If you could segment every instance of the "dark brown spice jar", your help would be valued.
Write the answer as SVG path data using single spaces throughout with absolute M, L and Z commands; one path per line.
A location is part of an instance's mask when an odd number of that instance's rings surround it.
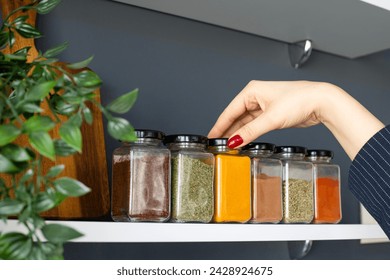
M 125 143 L 113 152 L 112 191 L 111 216 L 114 221 L 149 221 L 162 222 L 168 220 L 170 216 L 170 151 L 161 144 L 164 137 L 162 132 L 150 130 L 135 130 L 138 140 L 133 143 Z

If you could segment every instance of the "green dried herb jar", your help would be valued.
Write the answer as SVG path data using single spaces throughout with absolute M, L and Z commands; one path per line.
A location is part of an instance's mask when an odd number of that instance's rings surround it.
M 313 177 L 313 165 L 311 162 L 305 161 L 306 148 L 298 146 L 279 146 L 275 148 L 274 156 L 282 161 L 283 167 L 283 214 L 283 223 L 311 223 L 314 217 L 314 200 Z
M 171 177 L 172 181 L 171 186 L 172 195 L 171 222 L 196 222 L 207 223 L 211 221 L 214 213 L 214 192 L 213 188 L 214 170 L 214 156 L 206 151 L 207 137 L 199 135 L 170 135 L 165 138 L 165 142 L 171 151 Z

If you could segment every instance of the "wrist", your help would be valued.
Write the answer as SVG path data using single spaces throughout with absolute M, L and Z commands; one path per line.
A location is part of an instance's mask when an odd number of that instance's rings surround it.
M 324 84 L 320 93 L 319 115 L 319 121 L 325 125 L 332 133 L 336 138 L 351 159 L 353 159 L 365 143 L 377 132 L 384 127 L 383 123 L 380 121 L 355 99 L 339 87 L 331 84 Z
M 319 121 L 323 124 L 329 128 L 333 126 L 339 122 L 338 118 L 342 117 L 340 114 L 342 108 L 350 106 L 349 102 L 347 97 L 349 96 L 344 90 L 335 85 L 328 83 L 321 83 L 317 92 L 318 94 L 316 108 L 316 113 Z

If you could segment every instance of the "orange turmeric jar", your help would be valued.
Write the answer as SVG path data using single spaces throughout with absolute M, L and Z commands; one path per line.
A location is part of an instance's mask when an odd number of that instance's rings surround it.
M 215 155 L 214 198 L 215 204 L 213 222 L 234 222 L 243 223 L 248 222 L 251 218 L 251 161 L 248 156 L 239 154 L 239 150 L 233 149 L 229 149 L 227 146 L 227 138 L 216 138 L 212 139 L 209 139 L 209 151 Z
M 308 150 L 306 158 L 313 163 L 314 167 L 314 207 L 315 213 L 313 223 L 339 223 L 342 218 L 340 187 L 340 169 L 338 165 L 332 163 L 331 160 L 333 157 L 333 152 L 328 150 Z

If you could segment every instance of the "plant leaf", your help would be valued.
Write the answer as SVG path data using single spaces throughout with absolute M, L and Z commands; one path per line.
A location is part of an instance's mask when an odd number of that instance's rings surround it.
M 67 177 L 63 177 L 56 179 L 54 182 L 55 187 L 57 191 L 67 196 L 76 197 L 84 195 L 89 192 L 90 192 L 90 188 L 89 188 L 81 182 L 71 178 Z
M 11 161 L 6 157 L 4 155 L 0 154 L 0 173 L 15 173 L 19 171 L 19 168 Z
M 39 113 L 43 112 L 43 109 L 37 105 L 33 103 L 25 103 L 17 107 L 17 109 L 21 109 L 21 110 L 26 112 L 29 113 Z
M 25 204 L 23 202 L 8 198 L 6 198 L 0 201 L 0 215 L 8 216 L 12 215 L 16 215 L 20 213 L 20 211 L 24 208 Z
M 17 232 L 8 232 L 10 233 L 1 234 L 0 237 L 0 251 L 6 251 L 6 250 L 10 245 L 11 244 L 16 241 L 24 238 L 25 236 L 24 234 Z
M 61 244 L 54 244 L 50 242 L 46 242 L 41 244 L 40 248 L 45 255 L 46 257 L 46 259 L 52 259 L 51 257 L 57 249 L 57 246 L 60 246 L 61 248 Z
M 12 84 L 12 86 L 15 90 L 13 91 L 9 97 L 12 100 L 16 102 L 16 108 L 17 108 L 23 104 L 26 92 L 26 88 L 25 83 L 19 80 L 15 80 Z
M 93 118 L 91 110 L 88 107 L 84 107 L 82 111 L 83 111 L 84 118 L 86 122 L 90 125 L 93 123 Z
M 44 218 L 41 217 L 35 213 L 33 213 L 33 214 L 30 218 L 32 221 L 32 223 L 36 229 L 40 229 L 45 225 L 45 221 Z
M 11 48 L 12 48 L 15 42 L 16 41 L 14 32 L 13 31 L 9 31 L 8 38 L 8 43 Z
M 46 14 L 53 10 L 61 1 L 62 0 L 41 0 L 35 7 L 37 11 L 37 13 L 42 14 Z
M 27 258 L 31 251 L 33 244 L 32 239 L 27 236 L 21 233 L 15 232 L 10 232 L 0 236 L 0 258 L 3 259 L 21 260 Z
M 102 82 L 98 75 L 94 72 L 89 70 L 85 70 L 81 72 L 74 75 L 74 80 L 78 86 L 85 87 L 94 87 L 99 86 Z
M 63 254 L 63 245 L 61 244 L 56 244 L 50 243 L 46 242 L 48 243 L 43 243 L 41 247 L 42 250 L 45 254 L 49 260 L 62 260 L 64 259 Z
M 26 99 L 28 101 L 38 101 L 46 97 L 51 90 L 52 90 L 56 83 L 56 81 L 48 81 L 46 82 L 39 83 L 35 85 L 34 85 L 28 93 Z
M 22 24 L 24 22 L 28 19 L 28 16 L 27 15 L 23 15 L 18 17 L 12 22 L 12 24 L 17 26 L 18 25 Z
M 28 54 L 28 52 L 31 48 L 31 46 L 26 46 L 28 47 L 24 47 L 14 52 L 14 54 L 19 54 L 17 55 L 21 54 L 25 56 L 29 55 Z
M 56 224 L 47 224 L 42 228 L 42 232 L 46 239 L 51 242 L 56 243 L 63 243 L 70 240 L 83 236 L 84 235 L 70 227 L 64 225 Z
M 34 243 L 30 254 L 27 259 L 30 260 L 46 260 L 47 258 L 47 256 L 42 248 L 42 246 L 38 246 L 37 243 L 35 245 Z
M 51 95 L 50 102 L 51 105 L 57 113 L 64 115 L 68 115 L 75 111 L 78 107 L 77 105 L 70 104 L 66 102 L 65 101 L 62 97 L 62 96 L 56 94 L 52 96 Z
M 109 120 L 107 125 L 109 134 L 114 138 L 120 140 L 130 142 L 137 140 L 137 138 L 134 132 L 134 128 L 132 127 L 128 121 L 122 118 L 114 118 L 110 120 Z
M 41 60 L 38 62 L 37 63 L 42 66 L 47 65 L 53 64 L 54 63 L 60 60 L 57 58 L 48 58 L 44 60 Z M 42 73 L 46 80 L 53 80 L 54 78 L 53 72 L 49 69 L 45 69 L 47 70 Z
M 3 146 L 12 142 L 21 134 L 21 130 L 15 126 L 11 124 L 6 124 L 4 125 L 0 125 L 0 146 Z
M 0 35 L 0 49 L 4 48 L 8 42 L 8 36 L 9 36 L 8 32 L 1 32 Z
M 82 117 L 81 113 L 77 113 L 72 116 L 67 120 L 66 125 L 70 125 L 80 127 L 82 124 Z
M 21 223 L 25 223 L 29 219 L 32 214 L 32 210 L 30 205 L 28 205 L 28 206 L 24 208 L 21 212 L 21 213 L 18 214 L 18 221 Z
M 77 91 L 71 90 L 69 90 L 63 94 L 62 95 L 61 97 L 68 103 L 74 105 L 80 105 L 81 102 L 82 104 L 83 98 L 81 95 L 79 95 Z
M 70 64 L 69 64 L 66 66 L 70 69 L 79 69 L 87 67 L 92 60 L 93 60 L 93 56 L 90 57 L 82 61 Z
M 20 54 L 5 54 L 4 56 L 10 60 L 19 61 L 23 61 L 27 60 L 27 59 L 26 55 Z
M 41 33 L 33 26 L 27 23 L 22 23 L 15 26 L 15 28 L 20 35 L 25 38 L 37 38 L 41 36 Z
M 66 143 L 64 140 L 60 139 L 55 139 L 57 140 L 54 140 L 55 151 L 56 155 L 65 157 L 66 156 L 72 155 L 76 153 L 77 151 Z
M 11 244 L 11 246 L 9 248 L 11 255 L 10 254 L 11 259 L 19 260 L 23 260 L 27 258 L 31 251 L 32 247 L 33 244 L 32 239 L 27 236 L 23 236 L 25 237 Z
M 60 127 L 59 133 L 61 137 L 66 143 L 77 151 L 82 153 L 82 135 L 79 127 L 78 127 L 72 124 L 66 123 Z
M 43 57 L 48 58 L 56 57 L 56 56 L 62 52 L 67 48 L 69 44 L 66 42 L 65 42 L 61 44 L 44 52 Z
M 4 100 L 0 99 L 0 115 L 1 117 L 5 108 L 5 104 Z M 0 89 L 2 86 L 2 82 L 0 78 Z M 0 59 L 1 61 L 1 56 Z
M 49 195 L 45 192 L 40 192 L 36 197 L 36 198 L 33 205 L 34 212 L 35 211 L 39 213 L 50 209 L 56 206 L 56 203 L 54 199 Z
M 51 167 L 47 173 L 46 173 L 45 177 L 48 178 L 52 178 L 57 176 L 64 170 L 65 166 L 63 165 L 57 165 L 52 167 Z
M 138 89 L 134 89 L 134 90 L 117 98 L 107 105 L 106 108 L 112 112 L 122 114 L 128 112 L 132 107 L 137 99 L 139 90 Z
M 41 131 L 48 131 L 54 128 L 55 124 L 50 117 L 46 116 L 35 115 L 35 116 L 29 118 L 23 125 L 23 130 L 29 133 Z
M 11 160 L 15 162 L 22 162 L 31 160 L 32 158 L 28 152 L 27 151 L 27 150 L 17 145 L 13 144 L 8 144 L 1 149 L 1 153 L 6 157 Z
M 47 132 L 33 132 L 29 134 L 29 141 L 33 148 L 35 148 L 39 153 L 48 158 L 54 161 L 55 159 L 55 152 L 53 140 Z
M 22 177 L 20 178 L 19 183 L 20 184 L 22 184 L 29 180 L 33 177 L 34 173 L 35 172 L 31 169 L 28 169 Z
M 7 189 L 6 185 L 3 179 L 1 177 L 0 180 L 0 191 L 6 191 Z

